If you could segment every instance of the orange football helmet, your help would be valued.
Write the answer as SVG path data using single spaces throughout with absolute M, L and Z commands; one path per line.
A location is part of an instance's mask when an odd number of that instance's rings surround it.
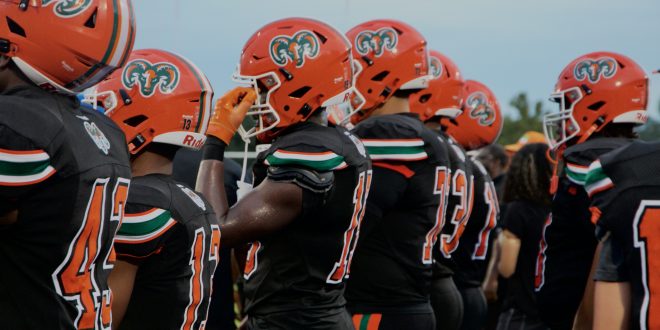
M 78 93 L 96 84 L 116 69 L 123 66 L 132 49 L 135 36 L 135 24 L 131 0 L 93 0 L 71 1 L 40 0 L 36 1 L 0 0 L 0 11 L 3 17 L 0 27 L 0 54 L 10 57 L 20 70 L 36 84 L 44 88 L 70 94 Z
M 391 98 L 395 91 L 420 89 L 428 87 L 428 82 L 433 78 L 429 71 L 429 57 L 426 39 L 419 32 L 409 25 L 399 21 L 382 19 L 370 21 L 360 24 L 349 30 L 346 34 L 353 44 L 353 55 L 359 62 L 363 69 L 356 81 L 356 88 L 362 95 L 364 99 L 364 104 L 356 116 L 356 122 L 369 116 L 371 112 Z
M 136 154 L 151 142 L 168 144 L 200 150 L 206 139 L 205 134 L 212 110 L 213 89 L 205 75 L 190 61 L 178 55 L 160 50 L 146 49 L 132 52 L 126 65 L 96 86 L 95 90 L 86 95 L 85 101 L 106 108 L 105 112 L 125 133 L 130 154 Z
M 446 56 L 439 52 L 431 50 L 430 53 L 430 68 L 434 79 L 430 80 L 427 88 L 413 94 L 409 97 L 410 111 L 419 114 L 422 121 L 425 121 L 433 117 L 438 116 L 454 118 L 461 114 L 462 110 L 463 79 L 460 71 L 454 62 Z
M 262 142 L 270 141 L 285 128 L 294 124 L 305 121 L 313 114 L 320 109 L 348 101 L 354 93 L 354 67 L 350 43 L 342 34 L 332 27 L 322 22 L 305 18 L 288 18 L 270 23 L 258 30 L 245 44 L 234 79 L 240 83 L 248 84 L 253 87 L 259 96 L 248 114 L 257 117 L 255 127 L 248 130 L 238 129 L 244 139 L 255 136 Z
M 473 80 L 466 80 L 463 86 L 463 97 L 465 101 L 463 105 L 463 110 L 456 118 L 444 117 L 440 117 L 440 122 L 446 133 L 450 136 L 466 150 L 474 150 L 492 144 L 498 139 L 503 127 L 503 120 L 499 104 L 494 94 L 488 87 L 481 83 Z
M 556 149 L 574 138 L 578 138 L 577 143 L 584 142 L 594 133 L 599 131 L 611 123 L 630 123 L 640 125 L 645 123 L 649 119 L 646 110 L 648 99 L 648 78 L 643 69 L 631 59 L 623 55 L 610 52 L 595 52 L 581 56 L 574 60 L 561 72 L 555 87 L 555 92 L 551 96 L 551 100 L 559 104 L 559 112 L 545 115 L 544 120 L 544 133 L 552 149 Z

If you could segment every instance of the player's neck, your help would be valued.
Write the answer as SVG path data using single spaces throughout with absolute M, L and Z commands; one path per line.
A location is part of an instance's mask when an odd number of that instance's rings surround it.
M 132 159 L 131 164 L 132 172 L 133 176 L 142 176 L 150 174 L 157 174 L 172 175 L 173 169 L 173 163 L 171 159 L 157 153 L 149 151 L 144 151 L 138 156 Z
M 327 114 L 324 110 L 316 113 L 308 118 L 307 121 L 310 122 L 320 125 L 325 126 L 327 126 L 328 122 L 327 118 Z
M 394 114 L 401 113 L 406 113 L 410 112 L 409 103 L 408 98 L 405 98 L 394 96 L 378 108 L 372 113 L 372 116 L 378 116 Z
M 427 121 L 426 123 L 425 121 L 425 126 L 429 129 L 436 132 L 443 132 L 442 125 L 437 121 Z
M 10 59 L 4 56 L 0 56 L 0 93 L 4 92 L 11 89 L 22 86 L 30 86 L 31 84 L 28 79 L 14 66 L 10 63 Z

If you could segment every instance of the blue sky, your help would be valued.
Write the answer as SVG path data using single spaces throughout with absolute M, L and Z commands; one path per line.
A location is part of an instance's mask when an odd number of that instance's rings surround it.
M 451 0 L 226 0 L 134 0 L 138 29 L 135 48 L 159 48 L 180 53 L 195 62 L 209 77 L 218 96 L 234 86 L 230 76 L 236 65 L 244 42 L 260 27 L 273 20 L 293 16 L 311 17 L 325 21 L 343 32 L 364 21 L 377 18 L 392 18 L 402 20 L 416 27 L 427 39 L 432 48 L 444 53 L 455 61 L 466 78 L 480 80 L 493 89 L 506 113 L 510 113 L 509 100 L 519 91 L 527 91 L 531 100 L 546 100 L 562 68 L 577 56 L 591 51 L 608 50 L 628 55 L 648 71 L 660 68 L 660 0 L 654 0 Z M 649 109 L 655 118 L 659 118 L 660 75 L 651 75 L 651 100 Z M 555 110 L 550 103 L 546 102 L 546 109 Z

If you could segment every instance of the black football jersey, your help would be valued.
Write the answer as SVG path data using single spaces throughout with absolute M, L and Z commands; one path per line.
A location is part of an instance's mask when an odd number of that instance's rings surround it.
M 113 266 L 112 240 L 121 221 L 131 178 L 128 153 L 123 133 L 107 118 L 96 112 L 82 109 L 76 99 L 48 93 L 35 87 L 22 87 L 0 94 L 0 215 L 16 210 L 19 217 L 15 224 L 0 226 L 0 326 L 7 329 L 109 329 L 111 321 L 111 295 L 107 283 L 107 277 Z
M 558 189 L 553 198 L 552 211 L 544 227 L 537 264 L 535 283 L 540 316 L 545 323 L 552 328 L 564 329 L 572 327 L 574 317 L 581 302 L 591 267 L 597 241 L 594 235 L 594 226 L 591 222 L 590 203 L 584 185 L 589 165 L 601 155 L 629 143 L 629 139 L 615 138 L 594 138 L 583 143 L 569 147 L 564 152 L 564 162 L 560 175 Z
M 632 299 L 631 329 L 660 329 L 660 293 L 654 287 L 656 281 L 660 281 L 660 143 L 633 142 L 633 143 L 604 155 L 590 167 L 585 186 L 592 199 L 593 218 L 598 228 L 597 232 L 605 244 L 596 273 L 596 279 L 609 282 L 630 282 Z
M 467 163 L 474 177 L 474 194 L 473 207 L 457 248 L 451 255 L 455 266 L 453 278 L 456 283 L 463 287 L 473 287 L 480 286 L 485 276 L 488 262 L 487 258 L 491 239 L 491 231 L 496 227 L 499 217 L 499 204 L 494 184 L 483 165 L 476 160 L 468 159 Z
M 169 176 L 160 174 L 153 174 L 133 178 L 125 211 L 125 216 L 115 239 L 116 258 L 138 265 L 138 269 L 130 301 L 119 329 L 203 329 L 206 321 L 210 298 L 213 275 L 219 260 L 220 230 L 213 209 L 203 197 L 184 184 L 177 182 Z
M 354 135 L 339 127 L 328 127 L 309 122 L 304 122 L 288 128 L 286 133 L 277 138 L 267 150 L 259 154 L 253 167 L 255 187 L 266 179 L 276 181 L 281 180 L 273 174 L 279 169 L 298 169 L 302 171 L 313 171 L 320 174 L 332 172 L 334 178 L 332 183 L 324 190 L 297 180 L 283 180 L 300 185 L 303 190 L 303 203 L 301 215 L 283 230 L 252 243 L 248 255 L 244 271 L 246 307 L 247 314 L 261 316 L 278 312 L 295 311 L 318 317 L 321 310 L 333 315 L 344 308 L 344 280 L 348 275 L 351 260 L 359 234 L 359 228 L 371 182 L 371 165 L 363 145 Z M 290 328 L 302 328 L 302 325 L 292 324 Z
M 440 137 L 445 140 L 448 146 L 448 153 L 450 165 L 450 188 L 447 193 L 448 195 L 447 207 L 444 224 L 440 235 L 439 242 L 435 247 L 436 251 L 434 255 L 436 262 L 434 265 L 434 278 L 451 276 L 456 268 L 452 255 L 458 248 L 460 243 L 461 237 L 465 230 L 473 208 L 474 198 L 474 179 L 471 166 L 467 163 L 468 159 L 467 155 L 463 148 L 457 144 L 454 140 L 443 132 L 439 132 Z
M 449 163 L 447 145 L 436 133 L 426 128 L 415 114 L 395 114 L 370 118 L 355 127 L 354 131 L 363 141 L 373 162 L 374 176 L 372 188 L 367 203 L 367 210 L 360 232 L 360 240 L 354 256 L 346 294 L 349 311 L 355 314 L 363 314 L 392 311 L 401 312 L 430 312 L 429 293 L 434 258 L 433 251 L 445 217 L 447 193 L 449 186 Z

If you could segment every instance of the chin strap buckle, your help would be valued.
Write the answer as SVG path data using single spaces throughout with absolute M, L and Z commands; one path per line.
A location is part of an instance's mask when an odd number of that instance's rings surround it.
M 19 7 L 20 10 L 22 11 L 26 11 L 28 8 L 29 4 L 29 0 L 20 0 Z
M 9 40 L 4 39 L 0 39 L 0 53 L 4 53 L 6 54 L 10 52 L 11 48 L 11 44 Z

